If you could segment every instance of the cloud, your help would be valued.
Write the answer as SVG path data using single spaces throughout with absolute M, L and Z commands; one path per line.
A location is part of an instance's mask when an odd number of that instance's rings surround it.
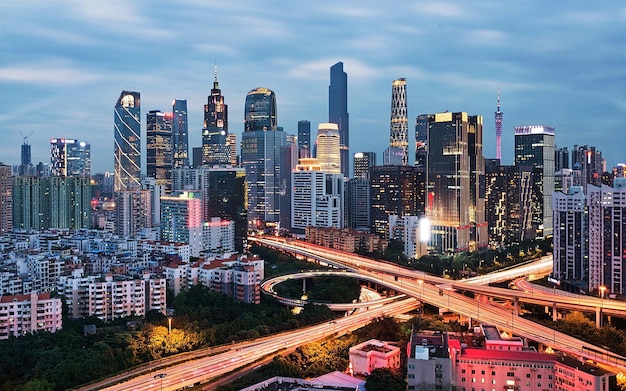
M 0 82 L 13 83 L 41 84 L 49 86 L 61 85 L 65 86 L 70 85 L 80 85 L 96 81 L 102 79 L 101 75 L 85 71 L 77 68 L 68 61 L 55 59 L 50 59 L 34 64 L 16 64 L 0 67 Z
M 417 2 L 411 7 L 415 12 L 419 14 L 433 16 L 451 18 L 456 18 L 468 15 L 464 8 L 459 5 L 446 2 L 440 2 Z
M 483 46 L 506 47 L 510 45 L 509 34 L 499 30 L 487 29 L 475 29 L 473 30 L 467 31 L 463 37 L 463 41 L 468 44 L 476 46 Z

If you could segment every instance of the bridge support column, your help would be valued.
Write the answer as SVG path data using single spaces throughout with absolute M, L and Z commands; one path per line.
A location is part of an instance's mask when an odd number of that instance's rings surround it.
M 555 323 L 557 320 L 558 316 L 556 302 L 554 302 L 552 308 L 552 319 Z
M 597 328 L 601 328 L 602 326 L 602 308 L 600 307 L 596 307 L 596 326 Z
M 513 314 L 514 316 L 518 316 L 519 314 L 519 298 L 517 297 L 515 297 L 513 301 Z

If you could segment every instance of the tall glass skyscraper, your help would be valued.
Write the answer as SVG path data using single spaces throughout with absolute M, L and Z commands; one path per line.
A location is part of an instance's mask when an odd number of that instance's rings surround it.
M 171 183 L 173 162 L 172 143 L 173 139 L 172 134 L 172 123 L 173 117 L 172 113 L 164 113 L 158 110 L 154 110 L 147 113 L 146 124 L 146 176 L 156 179 L 156 185 L 164 185 L 167 191 L 172 189 Z
M 74 139 L 57 138 L 57 139 L 50 139 L 51 175 L 56 176 L 90 176 L 90 144 L 85 142 L 80 142 Z
M 391 107 L 390 130 L 390 147 L 399 149 L 402 153 L 402 165 L 408 165 L 408 126 L 407 107 L 406 84 L 406 78 L 400 78 L 392 82 L 392 98 Z
M 228 107 L 224 102 L 224 98 L 221 94 L 217 78 L 217 68 L 216 66 L 213 87 L 207 103 L 204 107 L 204 120 L 202 134 L 202 144 L 203 164 L 212 165 L 223 165 L 230 164 L 230 152 L 227 144 L 228 134 Z
M 298 122 L 298 129 L 297 140 L 298 144 L 299 158 L 306 158 L 311 157 L 310 126 L 310 121 L 303 120 Z
M 318 125 L 318 132 L 316 140 L 317 148 L 316 156 L 318 163 L 323 171 L 334 174 L 338 174 L 341 173 L 340 153 L 340 139 L 337 127 L 337 125 L 333 123 L 323 123 Z
M 340 138 L 340 151 L 341 171 L 344 177 L 349 177 L 350 171 L 349 140 L 349 122 L 347 88 L 347 73 L 343 71 L 343 62 L 339 62 L 330 67 L 329 103 L 329 122 L 337 124 Z
M 140 96 L 139 92 L 128 91 L 124 90 L 120 95 L 114 109 L 114 191 L 126 190 L 134 186 L 140 188 L 140 183 L 141 171 L 140 167 L 141 161 L 141 153 Z
M 283 131 L 277 129 L 276 104 L 276 98 L 274 92 L 266 88 L 256 88 L 247 94 L 244 113 L 245 119 L 244 131 L 242 135 L 241 156 L 242 165 L 245 169 L 248 183 L 248 222 L 257 225 L 268 222 L 275 223 L 279 221 L 280 209 L 280 151 L 286 143 L 286 137 Z
M 548 236 L 553 234 L 552 195 L 554 191 L 555 145 L 555 128 L 547 126 L 540 125 L 536 126 L 523 126 L 515 127 L 515 166 L 532 166 L 535 180 L 533 188 L 533 223 L 538 227 L 537 236 Z
M 174 99 L 172 111 L 173 116 L 172 121 L 172 138 L 173 168 L 182 168 L 189 167 L 188 129 L 187 108 L 187 100 L 182 100 Z

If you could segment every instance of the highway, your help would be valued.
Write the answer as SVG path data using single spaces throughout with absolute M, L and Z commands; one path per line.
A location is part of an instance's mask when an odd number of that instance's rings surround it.
M 392 316 L 414 310 L 419 306 L 419 302 L 413 298 L 403 299 L 355 313 L 348 317 L 339 318 L 333 321 L 319 325 L 291 331 L 235 345 L 228 351 L 211 356 L 192 359 L 181 364 L 143 374 L 114 385 L 107 385 L 105 381 L 79 388 L 83 391 L 100 390 L 123 391 L 121 390 L 158 390 L 171 391 L 206 382 L 243 366 L 252 365 L 258 360 L 268 355 L 284 350 L 292 349 L 307 343 L 322 340 L 333 334 L 342 335 L 362 327 L 378 317 Z
M 483 286 L 470 282 L 456 281 L 428 275 L 422 272 L 404 269 L 399 266 L 299 241 L 255 237 L 250 239 L 267 246 L 317 259 L 323 263 L 328 262 L 344 265 L 351 270 L 356 269 L 361 278 L 378 279 L 380 284 L 438 307 L 442 307 L 464 316 L 497 326 L 504 330 L 512 331 L 516 335 L 536 341 L 559 351 L 607 365 L 613 367 L 617 372 L 626 370 L 626 361 L 624 357 L 615 354 L 604 348 L 595 346 L 518 316 L 513 311 L 472 299 L 458 293 L 454 290 L 470 291 L 483 295 L 500 297 L 510 300 L 549 303 L 564 307 L 579 308 L 602 308 L 618 312 L 626 311 L 626 304 L 615 300 L 592 298 L 585 296 L 575 297 L 554 295 L 546 292 L 527 292 Z M 515 270 L 510 270 L 506 273 L 516 274 Z

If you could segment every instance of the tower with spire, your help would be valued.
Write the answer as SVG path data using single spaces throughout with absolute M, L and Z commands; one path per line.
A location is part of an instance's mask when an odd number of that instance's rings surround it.
M 501 160 L 501 147 L 502 127 L 502 123 L 503 113 L 500 109 L 500 91 L 498 88 L 497 97 L 497 110 L 495 113 L 495 120 L 496 142 L 496 159 Z
M 214 71 L 214 78 L 213 87 L 207 103 L 204 107 L 204 118 L 202 134 L 202 161 L 203 165 L 225 165 L 230 164 L 230 153 L 227 142 L 228 138 L 228 108 L 226 104 L 219 88 L 217 66 L 215 64 Z

